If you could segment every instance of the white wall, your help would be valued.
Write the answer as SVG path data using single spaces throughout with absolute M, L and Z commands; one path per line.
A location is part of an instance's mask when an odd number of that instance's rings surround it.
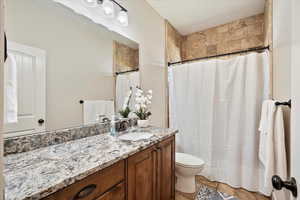
M 9 0 L 7 3 L 7 16 L 6 23 L 8 39 L 19 43 L 36 47 L 46 50 L 47 54 L 46 85 L 47 89 L 46 94 L 46 126 L 48 130 L 77 126 L 82 124 L 82 105 L 78 103 L 80 99 L 87 100 L 110 99 L 114 99 L 113 89 L 114 85 L 112 73 L 113 51 L 113 34 L 105 28 L 92 22 L 84 17 L 78 15 L 61 5 L 48 0 L 21 0 Z

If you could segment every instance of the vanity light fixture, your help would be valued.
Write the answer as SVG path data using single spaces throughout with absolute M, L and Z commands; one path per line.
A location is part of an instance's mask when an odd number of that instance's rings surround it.
M 128 26 L 128 15 L 126 11 L 122 10 L 121 10 L 118 15 L 117 19 L 122 26 Z
M 85 6 L 90 8 L 101 7 L 106 15 L 112 18 L 115 16 L 115 10 L 114 6 L 116 5 L 121 9 L 117 15 L 117 21 L 123 26 L 128 26 L 128 13 L 127 9 L 126 9 L 115 0 L 82 0 L 84 5 Z
M 98 6 L 98 0 L 82 0 L 83 4 L 87 7 L 93 8 Z
M 114 17 L 114 6 L 113 1 L 109 0 L 103 0 L 102 5 L 102 9 L 103 7 L 104 12 L 107 16 Z

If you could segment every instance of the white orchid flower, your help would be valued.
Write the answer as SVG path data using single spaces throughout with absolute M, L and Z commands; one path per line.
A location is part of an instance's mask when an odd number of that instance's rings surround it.
M 138 111 L 140 108 L 141 108 L 139 104 L 136 104 L 135 107 Z
M 151 116 L 151 114 L 149 108 L 150 104 L 151 106 L 152 100 L 151 102 L 152 96 L 152 90 L 148 90 L 148 92 L 146 93 L 142 90 L 139 88 L 137 88 L 135 98 L 136 103 L 135 106 L 136 112 L 135 112 L 137 116 L 141 118 L 143 120 L 148 118 L 149 116 L 149 112 Z

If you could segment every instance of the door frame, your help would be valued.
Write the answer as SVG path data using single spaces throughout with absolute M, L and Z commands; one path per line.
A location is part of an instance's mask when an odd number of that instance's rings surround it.
M 0 0 L 0 46 L 1 44 L 0 53 L 0 98 L 0 113 L 4 113 L 4 104 L 3 100 L 4 100 L 3 96 L 4 92 L 4 51 L 2 51 L 4 48 L 4 27 L 5 5 L 4 0 Z M 2 133 L 3 127 L 3 116 L 4 115 L 0 114 L 0 200 L 3 200 L 4 195 L 3 190 L 4 192 L 4 187 L 3 168 L 4 167 L 3 160 L 3 131 Z
M 291 4 L 291 14 L 292 28 L 291 33 L 292 31 L 291 58 L 291 84 L 292 102 L 291 125 L 291 176 L 297 178 L 298 190 L 298 199 L 300 199 L 299 191 L 300 189 L 300 156 L 299 158 L 300 150 L 300 125 L 299 121 L 300 113 L 300 92 L 299 88 L 300 80 L 299 73 L 300 75 L 300 56 L 299 58 L 300 52 L 300 44 L 299 33 L 300 35 L 299 20 L 300 15 L 299 11 L 300 7 L 300 2 L 297 0 L 291 0 L 287 2 Z M 293 197 L 290 199 L 294 199 Z
M 38 75 L 38 76 L 35 77 L 35 82 L 41 83 L 36 85 L 36 91 L 35 95 L 36 103 L 38 103 L 35 108 L 36 108 L 35 112 L 36 116 L 36 121 L 41 118 L 45 120 L 46 116 L 46 52 L 45 50 L 30 46 L 22 44 L 13 41 L 9 41 L 7 42 L 8 50 L 10 50 L 19 52 L 23 52 L 28 55 L 35 57 L 36 71 Z M 34 133 L 31 131 L 22 131 L 18 132 L 13 132 L 5 134 L 4 135 L 5 138 L 30 134 Z M 41 132 L 46 130 L 46 123 L 43 124 L 45 125 L 37 127 L 34 131 L 35 132 Z

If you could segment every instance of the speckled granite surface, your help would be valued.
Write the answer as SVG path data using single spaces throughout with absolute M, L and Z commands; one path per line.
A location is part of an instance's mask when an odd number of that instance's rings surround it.
M 54 131 L 38 133 L 31 135 L 27 135 L 9 138 L 4 139 L 4 155 L 6 155 L 25 152 L 40 148 L 58 144 L 73 140 L 75 140 L 91 136 L 97 135 L 108 132 L 110 129 L 110 123 L 98 123 L 87 125 Z M 130 119 L 122 119 L 117 122 L 116 127 L 117 130 L 124 128 L 122 125 L 127 125 L 121 122 L 127 121 L 129 126 L 133 126 L 137 124 L 137 119 L 134 118 Z
M 38 200 L 63 188 L 94 173 L 119 161 L 168 137 L 178 132 L 170 129 L 153 128 L 149 128 L 142 131 L 154 133 L 152 139 L 135 142 L 128 142 L 122 141 L 117 138 L 111 136 L 107 133 L 75 140 L 60 144 L 46 147 L 23 153 L 9 155 L 4 158 L 5 200 Z

